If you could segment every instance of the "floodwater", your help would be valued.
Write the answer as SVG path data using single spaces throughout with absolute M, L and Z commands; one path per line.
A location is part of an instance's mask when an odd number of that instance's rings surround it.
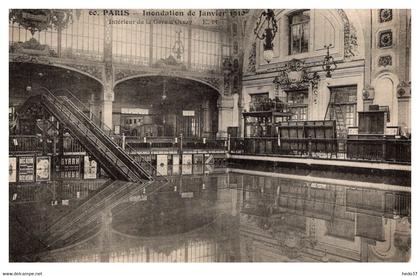
M 360 262 L 372 262 L 409 261 L 411 249 L 411 194 L 409 188 L 381 185 L 377 187 L 359 185 L 353 186 L 330 179 L 315 182 L 304 176 L 290 178 L 275 174 L 232 169 L 196 166 L 189 168 L 170 168 L 166 182 L 153 183 L 145 188 L 138 184 L 100 180 L 87 180 L 57 181 L 41 184 L 10 184 L 9 258 L 11 262 Z M 161 185 L 157 190 L 152 185 Z

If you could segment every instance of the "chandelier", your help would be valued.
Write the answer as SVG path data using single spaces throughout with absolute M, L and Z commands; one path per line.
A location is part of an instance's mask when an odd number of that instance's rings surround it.
M 258 19 L 257 24 L 254 30 L 254 34 L 255 34 L 257 38 L 264 41 L 263 46 L 264 50 L 263 55 L 265 60 L 270 63 L 273 58 L 274 54 L 273 49 L 274 48 L 273 41 L 278 30 L 277 21 L 276 22 L 274 11 L 271 9 L 267 9 L 267 11 L 263 11 Z M 261 33 L 260 31 L 261 29 L 265 30 Z

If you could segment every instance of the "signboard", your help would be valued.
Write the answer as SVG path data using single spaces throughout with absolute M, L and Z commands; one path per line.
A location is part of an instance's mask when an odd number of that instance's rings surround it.
M 16 182 L 17 180 L 17 158 L 15 157 L 9 157 L 9 182 Z
M 143 115 L 147 115 L 149 114 L 149 110 L 148 109 L 136 108 L 121 108 L 121 112 L 122 114 L 126 114 Z
M 115 125 L 114 128 L 114 133 L 116 134 L 120 134 L 120 125 Z
M 193 110 L 183 110 L 183 116 L 188 116 L 192 117 L 195 116 L 195 111 Z
M 50 176 L 51 166 L 50 157 L 46 156 L 44 157 L 37 157 L 36 160 L 36 181 L 48 181 L 50 180 Z
M 398 134 L 399 127 L 386 127 L 385 131 L 385 135 L 393 136 L 397 136 L 399 133 Z
M 19 157 L 19 181 L 22 182 L 33 182 L 34 180 L 34 157 L 30 156 L 32 157 Z
M 194 193 L 192 192 L 182 192 L 181 194 L 181 198 L 192 198 L 194 197 Z
M 84 179 L 96 179 L 97 177 L 97 163 L 94 159 L 89 157 L 90 156 L 84 156 Z
M 358 135 L 358 127 L 348 127 L 348 135 Z
M 81 157 L 77 156 L 76 157 L 72 156 L 73 157 L 63 157 L 61 160 L 61 166 L 60 177 L 63 178 L 75 178 L 79 179 L 80 177 L 80 158 Z

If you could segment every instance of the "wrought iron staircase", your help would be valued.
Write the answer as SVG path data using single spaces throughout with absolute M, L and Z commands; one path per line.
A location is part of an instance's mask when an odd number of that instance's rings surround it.
M 144 162 L 142 164 L 147 164 L 148 168 L 143 167 L 116 143 L 113 140 L 109 132 L 107 133 L 90 118 L 66 96 L 56 96 L 45 88 L 40 94 L 32 97 L 23 106 L 27 108 L 34 104 L 40 104 L 61 123 L 65 125 L 71 133 L 81 144 L 101 165 L 108 174 L 114 179 L 134 182 L 145 181 L 149 181 L 153 180 L 153 168 L 151 164 Z

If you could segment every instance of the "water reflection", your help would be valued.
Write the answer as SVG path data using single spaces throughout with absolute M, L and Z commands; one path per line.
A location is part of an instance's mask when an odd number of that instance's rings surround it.
M 169 183 L 156 191 L 121 183 L 112 187 L 100 188 L 98 193 L 78 193 L 80 203 L 71 199 L 68 206 L 51 206 L 51 195 L 44 186 L 31 190 L 34 195 L 31 201 L 11 201 L 10 238 L 11 261 L 108 262 L 286 262 L 318 261 L 323 262 L 358 261 L 371 262 L 380 261 L 409 261 L 411 245 L 411 194 L 402 188 L 398 191 L 347 186 L 338 184 L 316 183 L 302 179 L 290 179 L 267 175 L 230 171 L 194 165 L 187 168 L 169 168 L 167 172 Z M 11 200 L 15 193 L 20 198 L 27 187 L 11 188 Z M 52 225 L 59 218 L 70 223 L 62 223 L 51 233 Z M 56 241 L 51 247 L 51 235 Z M 86 199 L 80 199 L 80 194 L 86 195 Z M 60 207 L 69 209 L 59 212 Z M 31 246 L 25 247 L 28 240 Z

